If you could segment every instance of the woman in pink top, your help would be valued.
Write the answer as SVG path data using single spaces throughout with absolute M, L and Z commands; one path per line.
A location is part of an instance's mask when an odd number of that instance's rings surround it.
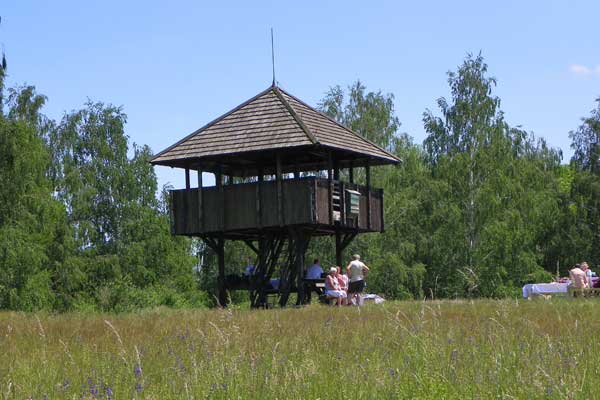
M 338 266 L 336 266 L 337 274 L 336 272 L 336 277 L 340 286 L 340 290 L 347 294 L 346 295 L 342 300 L 342 305 L 347 305 L 348 303 L 347 295 L 348 287 L 348 276 L 344 274 L 341 274 L 341 268 Z

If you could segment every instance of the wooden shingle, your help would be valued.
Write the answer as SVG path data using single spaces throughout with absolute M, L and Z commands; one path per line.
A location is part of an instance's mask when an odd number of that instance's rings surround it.
M 154 156 L 150 163 L 159 165 L 176 166 L 204 165 L 205 171 L 208 165 L 229 165 L 230 173 L 234 174 L 236 169 L 246 169 L 277 151 L 285 151 L 292 155 L 296 164 L 301 163 L 307 167 L 318 168 L 324 161 L 320 154 L 334 153 L 334 158 L 342 165 L 356 160 L 375 164 L 394 164 L 399 162 L 398 158 L 343 126 L 276 86 L 272 86 Z M 310 157 L 318 159 L 313 162 Z

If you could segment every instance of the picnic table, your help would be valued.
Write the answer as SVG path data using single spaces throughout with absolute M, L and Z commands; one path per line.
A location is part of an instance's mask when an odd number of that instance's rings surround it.
M 324 294 L 325 288 L 325 278 L 309 279 L 305 278 L 303 281 L 305 289 L 306 301 L 309 304 L 311 300 L 311 295 L 313 291 L 320 297 Z
M 538 295 L 567 295 L 575 297 L 595 297 L 600 296 L 600 278 L 596 277 L 592 277 L 592 287 L 583 289 L 573 288 L 569 279 L 561 282 L 525 284 L 522 289 L 524 298 L 529 298 Z
M 536 295 L 546 295 L 567 294 L 569 285 L 569 281 L 564 283 L 544 283 L 528 284 L 524 285 L 522 289 L 524 298 L 529 298 Z

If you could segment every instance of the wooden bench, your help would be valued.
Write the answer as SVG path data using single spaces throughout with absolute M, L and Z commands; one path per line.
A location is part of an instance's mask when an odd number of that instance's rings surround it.
M 582 297 L 589 298 L 600 297 L 600 288 L 573 288 L 569 287 L 568 291 L 569 297 Z

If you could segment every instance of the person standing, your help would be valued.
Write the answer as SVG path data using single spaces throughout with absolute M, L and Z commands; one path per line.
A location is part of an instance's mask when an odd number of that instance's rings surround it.
M 369 270 L 369 269 L 360 259 L 360 255 L 355 254 L 352 261 L 348 265 L 346 269 L 349 280 L 348 293 L 350 297 L 350 303 L 359 304 L 360 295 L 364 289 L 365 285 L 364 279 Z

